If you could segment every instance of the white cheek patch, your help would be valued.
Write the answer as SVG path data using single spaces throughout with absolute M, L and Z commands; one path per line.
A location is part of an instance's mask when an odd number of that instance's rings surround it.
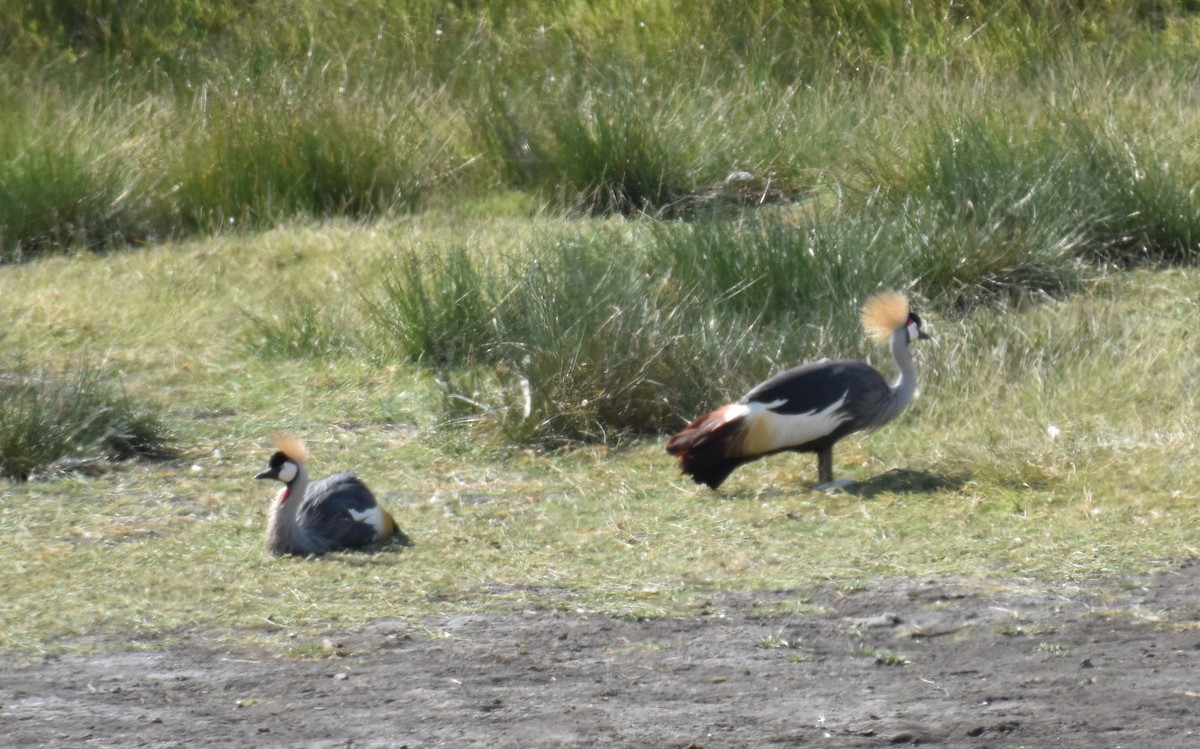
M 297 464 L 289 461 L 283 464 L 279 471 L 278 480 L 289 484 L 296 476 L 298 472 Z
M 915 321 L 910 321 L 907 326 L 907 336 L 909 341 L 912 342 L 918 340 L 920 335 L 920 329 Z
M 354 520 L 360 522 L 370 525 L 374 528 L 377 536 L 382 536 L 385 530 L 382 513 L 380 508 L 376 506 L 360 512 L 353 509 L 349 509 L 349 513 Z

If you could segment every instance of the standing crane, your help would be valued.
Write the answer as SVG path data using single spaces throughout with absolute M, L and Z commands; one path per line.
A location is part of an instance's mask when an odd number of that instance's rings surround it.
M 848 434 L 881 426 L 898 416 L 918 392 L 909 345 L 917 340 L 930 338 L 922 329 L 920 317 L 910 311 L 907 298 L 897 291 L 883 291 L 873 296 L 864 304 L 859 318 L 868 336 L 878 344 L 887 344 L 900 376 L 891 386 L 871 365 L 852 359 L 824 359 L 785 370 L 754 387 L 743 398 L 697 418 L 668 441 L 666 448 L 686 475 L 716 490 L 738 466 L 781 451 L 816 452 L 818 464 L 818 490 L 843 486 L 853 480 L 833 481 L 832 446 Z
M 276 453 L 270 458 L 268 469 L 256 475 L 255 479 L 275 479 L 285 484 L 273 503 L 267 529 L 266 550 L 274 556 L 321 554 L 335 549 L 360 547 L 397 535 L 407 544 L 408 540 L 389 513 L 381 507 L 367 486 L 352 473 L 344 472 L 310 483 L 306 468 L 307 454 L 302 444 L 293 438 L 281 436 L 275 439 Z

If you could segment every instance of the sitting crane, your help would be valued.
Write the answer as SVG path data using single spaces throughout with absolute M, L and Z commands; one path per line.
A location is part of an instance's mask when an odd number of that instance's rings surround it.
M 407 545 L 409 540 L 397 527 L 391 515 L 379 505 L 371 491 L 352 473 L 344 472 L 310 483 L 306 468 L 307 454 L 302 444 L 293 438 L 281 436 L 275 438 L 276 451 L 269 461 L 268 469 L 256 475 L 255 479 L 275 479 L 285 484 L 273 504 L 267 528 L 266 550 L 274 556 L 321 554 L 335 549 L 361 547 L 396 535 Z
M 867 335 L 877 343 L 888 345 L 900 376 L 892 386 L 871 366 L 855 359 L 824 359 L 785 370 L 754 387 L 743 398 L 697 418 L 667 442 L 666 450 L 678 459 L 679 468 L 698 482 L 717 490 L 736 467 L 780 451 L 816 452 L 818 464 L 818 490 L 848 485 L 852 480 L 833 481 L 832 446 L 848 434 L 881 426 L 898 416 L 918 392 L 909 343 L 930 338 L 922 329 L 920 317 L 910 311 L 907 298 L 899 292 L 885 291 L 872 296 L 862 307 L 860 318 Z

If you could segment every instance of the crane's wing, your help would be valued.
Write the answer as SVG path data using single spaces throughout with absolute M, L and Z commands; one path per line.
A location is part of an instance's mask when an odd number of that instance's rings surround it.
M 310 484 L 299 512 L 298 522 L 310 533 L 325 539 L 330 548 L 363 546 L 374 541 L 378 538 L 377 526 L 372 521 L 381 510 L 374 496 L 362 481 L 349 472 L 337 474 Z
M 869 418 L 886 404 L 890 390 L 887 382 L 879 372 L 864 362 L 850 359 L 823 359 L 783 371 L 760 383 L 742 398 L 741 403 L 763 403 L 777 414 L 792 415 L 824 412 L 839 401 L 843 401 L 837 412 L 856 423 Z

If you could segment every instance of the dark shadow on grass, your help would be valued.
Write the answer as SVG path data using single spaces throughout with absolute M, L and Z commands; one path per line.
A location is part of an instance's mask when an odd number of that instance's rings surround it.
M 969 480 L 969 475 L 945 475 L 905 469 L 895 469 L 843 488 L 849 494 L 863 498 L 871 498 L 883 493 L 927 493 L 940 491 L 961 489 Z

